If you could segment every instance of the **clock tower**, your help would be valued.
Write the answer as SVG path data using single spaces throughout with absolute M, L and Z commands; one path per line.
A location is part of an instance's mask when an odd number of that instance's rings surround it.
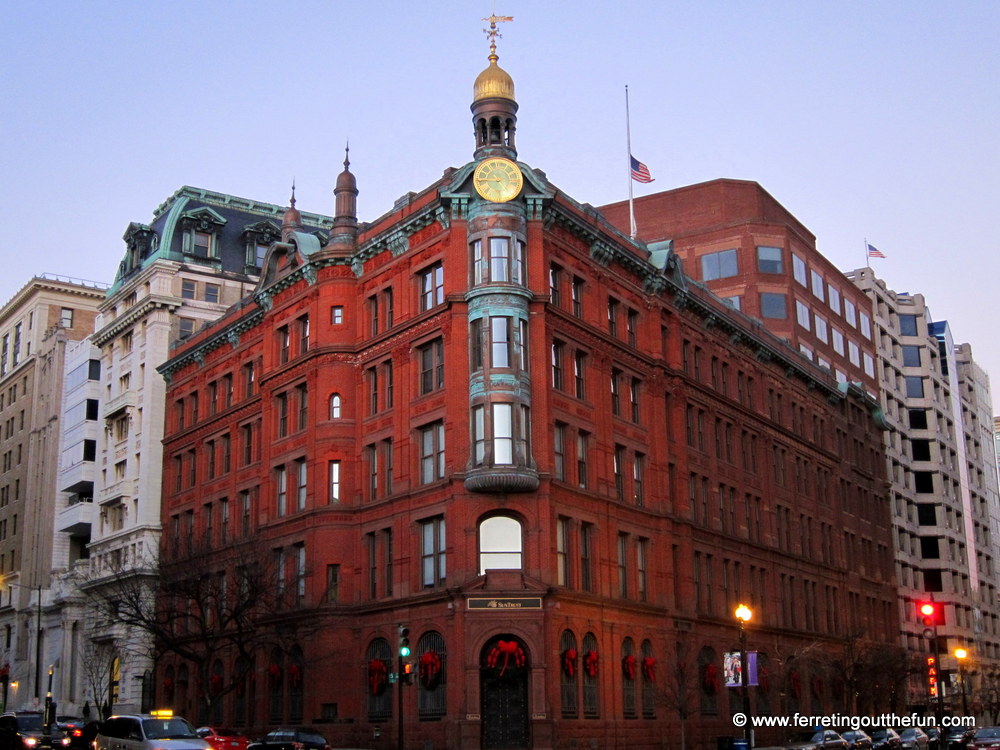
M 498 56 L 496 52 L 496 38 L 500 36 L 496 22 L 513 21 L 512 17 L 494 15 L 484 20 L 490 21 L 490 28 L 485 32 L 490 40 L 489 66 L 475 80 L 472 110 L 476 141 L 474 157 L 477 161 L 489 157 L 504 157 L 512 160 L 516 159 L 515 135 L 517 106 L 513 80 L 507 72 L 498 66 Z

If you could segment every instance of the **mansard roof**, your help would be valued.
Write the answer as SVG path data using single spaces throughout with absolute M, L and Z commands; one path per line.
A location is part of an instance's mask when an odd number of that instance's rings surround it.
M 258 234 L 269 243 L 272 226 L 277 230 L 280 226 L 285 207 L 202 189 L 184 186 L 157 207 L 149 224 L 131 222 L 124 235 L 126 250 L 109 293 L 113 295 L 128 277 L 159 259 L 172 260 L 193 265 L 202 265 L 217 272 L 249 276 L 255 276 L 260 272 L 255 266 L 247 264 L 247 246 L 251 234 Z M 186 251 L 185 232 L 191 229 L 209 232 L 216 237 L 216 251 L 208 259 Z M 332 223 L 332 217 L 302 211 L 303 231 L 325 237 Z

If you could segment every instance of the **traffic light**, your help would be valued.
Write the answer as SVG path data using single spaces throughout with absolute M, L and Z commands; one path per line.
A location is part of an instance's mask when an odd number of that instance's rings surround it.
M 414 666 L 412 662 L 404 662 L 402 666 L 401 675 L 401 680 L 404 685 L 413 685 L 413 672 Z
M 399 626 L 398 648 L 398 652 L 400 659 L 404 659 L 410 656 L 411 653 L 409 635 L 410 632 L 408 627 L 403 626 Z
M 942 611 L 940 603 L 931 601 L 918 602 L 918 611 L 921 617 L 924 626 L 930 628 L 943 624 L 942 617 Z

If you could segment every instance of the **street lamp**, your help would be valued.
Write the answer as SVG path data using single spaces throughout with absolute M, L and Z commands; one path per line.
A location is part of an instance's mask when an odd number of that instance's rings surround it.
M 36 617 L 35 665 L 34 694 L 36 705 L 40 702 L 41 664 L 41 644 L 42 622 L 42 586 L 28 586 L 14 582 L 8 582 L 7 586 L 22 588 L 35 591 L 37 596 Z
M 750 621 L 753 615 L 752 610 L 746 605 L 741 603 L 736 608 L 734 614 L 739 623 L 739 627 L 741 670 L 741 689 L 743 706 L 746 717 L 746 722 L 744 726 L 744 737 L 747 742 L 748 750 L 753 746 L 751 722 L 751 710 L 748 687 L 748 659 L 747 646 L 746 623 Z
M 959 647 L 954 650 L 953 654 L 958 662 L 961 688 L 963 715 L 968 717 L 968 706 L 966 690 L 966 680 L 965 663 L 968 656 L 968 651 L 964 648 Z

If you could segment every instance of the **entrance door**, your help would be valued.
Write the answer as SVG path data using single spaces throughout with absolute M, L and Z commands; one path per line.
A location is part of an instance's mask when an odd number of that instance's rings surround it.
M 529 667 L 527 650 L 522 641 L 512 636 L 499 636 L 487 644 L 481 656 L 480 702 L 482 722 L 482 750 L 506 750 L 530 748 L 529 729 L 528 684 Z

